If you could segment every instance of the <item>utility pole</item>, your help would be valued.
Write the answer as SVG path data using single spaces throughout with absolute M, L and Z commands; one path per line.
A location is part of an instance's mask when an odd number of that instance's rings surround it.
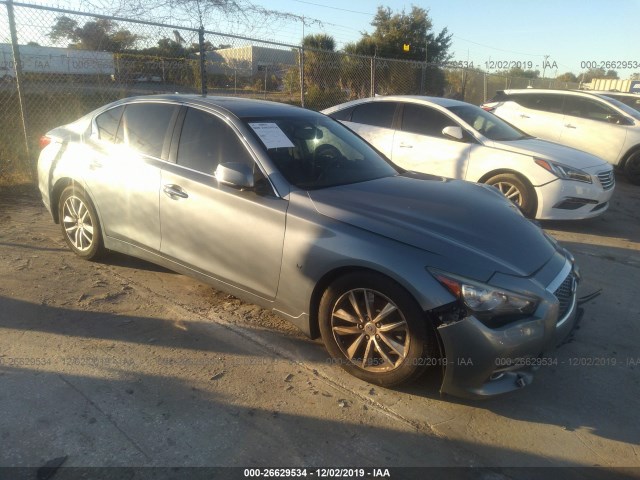
M 421 94 L 426 94 L 427 80 L 427 76 L 426 71 L 428 64 L 428 31 L 429 30 L 425 31 L 425 57 L 424 61 L 425 63 L 422 69 Z
M 548 57 L 549 59 L 550 55 L 544 55 L 543 72 L 543 80 L 545 77 L 545 73 Z

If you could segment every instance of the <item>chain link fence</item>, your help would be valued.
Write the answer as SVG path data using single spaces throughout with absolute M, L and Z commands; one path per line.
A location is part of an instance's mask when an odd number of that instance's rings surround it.
M 50 129 L 74 120 L 102 105 L 124 97 L 160 93 L 200 93 L 258 98 L 299 105 L 318 111 L 345 101 L 376 95 L 405 94 L 422 94 L 453 97 L 478 105 L 503 88 L 545 87 L 568 88 L 567 84 L 558 85 L 548 80 L 535 80 L 499 77 L 475 70 L 449 69 L 421 62 L 363 56 L 320 50 L 141 20 L 120 18 L 0 0 L 0 168 L 0 177 L 11 175 L 34 180 L 39 137 Z

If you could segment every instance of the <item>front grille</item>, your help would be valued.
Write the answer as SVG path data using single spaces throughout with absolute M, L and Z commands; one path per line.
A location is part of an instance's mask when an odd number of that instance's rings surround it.
M 569 310 L 573 302 L 573 296 L 575 292 L 575 278 L 572 272 L 570 272 L 565 279 L 556 290 L 554 294 L 559 301 L 559 311 L 558 322 L 562 321 Z
M 615 184 L 615 176 L 613 170 L 607 171 L 598 173 L 597 176 L 603 188 L 603 189 L 607 190 L 613 188 Z

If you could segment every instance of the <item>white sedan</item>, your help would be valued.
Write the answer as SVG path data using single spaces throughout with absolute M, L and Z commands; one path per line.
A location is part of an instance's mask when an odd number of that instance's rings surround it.
M 417 96 L 379 96 L 343 103 L 321 112 L 342 122 L 373 145 L 396 164 L 405 169 L 493 185 L 519 206 L 526 216 L 539 219 L 579 219 L 595 217 L 606 211 L 615 186 L 615 179 L 612 166 L 600 158 L 585 152 L 529 136 L 496 116 L 468 103 L 444 98 Z

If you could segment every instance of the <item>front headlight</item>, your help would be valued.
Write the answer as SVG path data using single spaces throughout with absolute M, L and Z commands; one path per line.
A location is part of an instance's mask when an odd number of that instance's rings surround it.
M 534 158 L 535 163 L 561 179 L 578 181 L 588 183 L 592 183 L 591 175 L 579 169 L 555 162 L 538 158 Z
M 460 303 L 468 312 L 489 325 L 495 327 L 521 318 L 530 314 L 536 309 L 538 302 L 537 298 L 503 289 L 435 269 L 429 269 L 432 275 L 457 298 Z

